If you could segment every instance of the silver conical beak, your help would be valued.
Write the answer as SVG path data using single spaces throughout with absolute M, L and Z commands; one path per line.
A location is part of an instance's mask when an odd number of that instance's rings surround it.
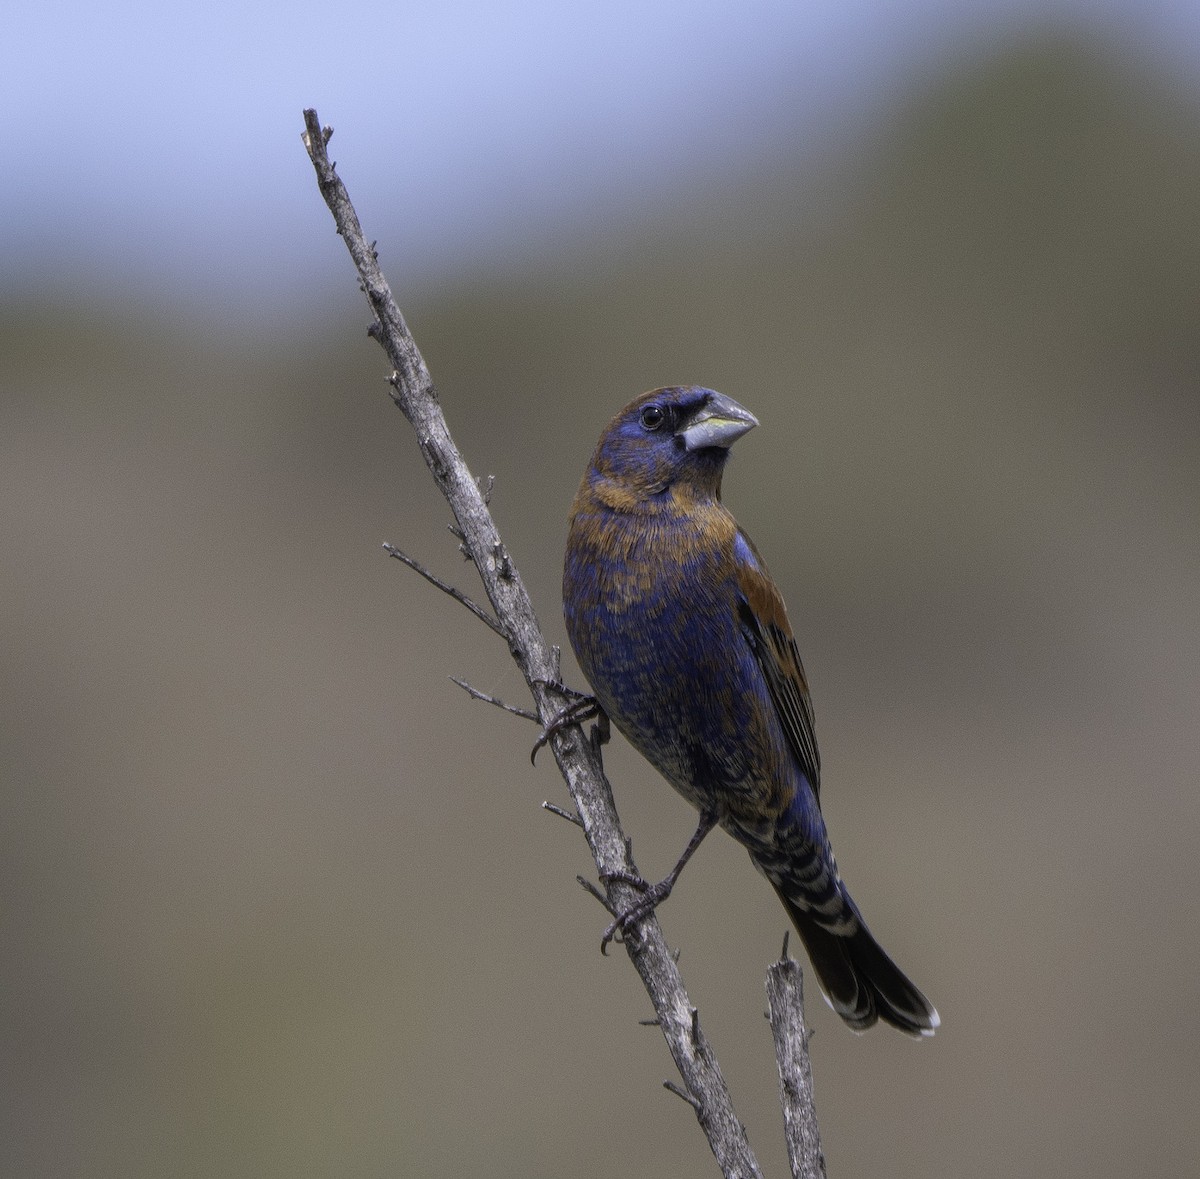
M 755 416 L 732 398 L 714 392 L 703 407 L 677 433 L 689 451 L 705 448 L 714 448 L 728 449 L 734 442 L 760 423 Z

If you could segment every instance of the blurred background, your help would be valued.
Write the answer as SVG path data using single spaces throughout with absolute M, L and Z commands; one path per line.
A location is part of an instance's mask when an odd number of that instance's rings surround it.
M 689 1108 L 659 1087 L 674 1072 L 629 964 L 596 951 L 605 916 L 572 879 L 591 866 L 579 832 L 539 808 L 567 797 L 549 757 L 529 768 L 532 726 L 466 699 L 448 675 L 523 704 L 524 689 L 501 643 L 379 549 L 389 539 L 475 593 L 406 423 L 390 403 L 367 311 L 300 142 L 304 105 L 337 128 L 330 148 L 437 381 L 451 426 L 476 474 L 497 476 L 492 508 L 553 641 L 563 642 L 558 581 L 567 507 L 600 429 L 637 392 L 665 383 L 704 382 L 745 402 L 763 424 L 738 446 L 724 493 L 782 585 L 815 690 L 827 814 L 843 871 L 879 938 L 939 1005 L 944 1026 L 932 1043 L 847 1032 L 809 986 L 816 1093 L 830 1175 L 1199 1175 L 1200 825 L 1200 643 L 1200 9 L 1189 3 L 531 4 L 365 4 L 339 14 L 303 0 L 293 6 L 25 5 L 6 15 L 6 183 L 0 191 L 0 596 L 3 1172 L 16 1176 L 691 1176 L 717 1173 Z M 710 840 L 661 915 L 762 1164 L 786 1173 L 762 977 L 786 929 L 783 911 L 732 840 Z M 605 760 L 642 870 L 662 875 L 693 829 L 689 808 L 617 739 Z

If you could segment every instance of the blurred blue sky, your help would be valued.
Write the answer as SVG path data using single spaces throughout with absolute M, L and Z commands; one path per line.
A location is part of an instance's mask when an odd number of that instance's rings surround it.
M 79 281 L 123 295 L 159 296 L 168 284 L 196 299 L 237 310 L 296 302 L 325 261 L 313 234 L 329 227 L 299 143 L 302 107 L 313 104 L 337 133 L 332 146 L 370 231 L 386 241 L 394 262 L 402 254 L 408 283 L 452 279 L 480 262 L 505 264 L 526 250 L 570 239 L 581 222 L 637 210 L 647 199 L 663 203 L 673 184 L 704 185 L 704 178 L 829 141 L 960 52 L 978 52 L 1036 27 L 1079 27 L 1188 77 L 1200 59 L 1200 6 L 1193 1 L 939 0 L 727 4 L 686 0 L 593 4 L 431 2 L 168 5 L 128 0 L 110 5 L 48 3 L 11 5 L 5 17 L 6 64 L 0 88 L 9 122 L 7 182 L 0 190 L 1 295 L 60 294 Z

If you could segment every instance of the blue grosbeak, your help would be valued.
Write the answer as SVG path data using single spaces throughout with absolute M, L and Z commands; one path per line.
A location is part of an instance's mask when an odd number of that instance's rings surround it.
M 755 547 L 720 501 L 721 479 L 731 444 L 758 423 L 752 414 L 728 397 L 700 387 L 672 387 L 647 392 L 622 410 L 604 430 L 572 507 L 564 573 L 564 611 L 570 642 L 605 715 L 700 813 L 700 825 L 675 869 L 614 924 L 624 932 L 667 896 L 685 862 L 716 824 L 747 847 L 752 861 L 774 886 L 801 937 L 828 1002 L 850 1027 L 864 1031 L 880 1018 L 910 1035 L 931 1035 L 940 1022 L 936 1010 L 878 945 L 840 878 L 819 804 L 819 763 L 808 685 L 782 599 Z

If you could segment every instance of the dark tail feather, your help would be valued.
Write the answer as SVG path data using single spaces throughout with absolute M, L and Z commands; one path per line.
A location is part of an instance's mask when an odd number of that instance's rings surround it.
M 780 896 L 803 942 L 822 990 L 836 1013 L 855 1031 L 865 1031 L 881 1019 L 909 1035 L 920 1037 L 931 1036 L 940 1023 L 938 1013 L 917 987 L 904 975 L 878 943 L 858 916 L 856 932 L 846 935 L 832 932 L 818 923 L 811 912 L 803 911 L 780 892 Z M 857 910 L 843 888 L 843 894 L 857 916 Z

